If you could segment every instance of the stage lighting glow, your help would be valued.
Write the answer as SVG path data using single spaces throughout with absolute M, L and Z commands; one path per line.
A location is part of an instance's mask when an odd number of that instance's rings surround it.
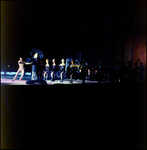
M 6 75 L 4 74 L 9 75 L 14 75 L 18 72 L 7 72 L 1 71 L 1 75 Z M 31 74 L 31 72 L 25 72 L 25 75 L 30 76 Z M 21 75 L 21 72 L 18 74 Z
M 26 72 L 25 75 L 31 75 L 31 72 Z
M 2 71 L 1 70 L 1 75 L 4 75 L 6 73 Z
M 6 75 L 15 75 L 17 73 L 15 72 L 6 72 Z

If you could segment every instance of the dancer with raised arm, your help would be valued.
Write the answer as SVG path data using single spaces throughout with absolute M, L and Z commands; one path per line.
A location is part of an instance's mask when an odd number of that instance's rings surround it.
M 44 80 L 40 79 L 38 79 L 36 71 L 37 71 L 37 67 L 38 59 L 42 59 L 44 56 L 43 52 L 41 50 L 37 49 L 34 48 L 30 53 L 31 56 L 34 56 L 31 58 L 27 58 L 27 60 L 26 58 L 27 62 L 32 62 L 32 71 L 31 80 L 27 80 L 26 84 L 29 84 L 34 85 L 35 83 L 45 85 L 48 83 Z
M 28 63 L 24 61 L 23 61 L 22 57 L 20 57 L 18 63 L 19 67 L 17 72 L 12 81 L 12 82 L 15 81 L 15 80 L 21 71 L 21 77 L 20 75 L 19 81 L 21 81 L 24 75 L 24 65 L 29 65 L 33 63 Z
M 60 66 L 59 64 L 60 70 L 60 75 L 61 81 L 59 82 L 63 82 L 63 74 L 65 71 L 65 66 L 64 59 L 62 59 L 61 62 Z

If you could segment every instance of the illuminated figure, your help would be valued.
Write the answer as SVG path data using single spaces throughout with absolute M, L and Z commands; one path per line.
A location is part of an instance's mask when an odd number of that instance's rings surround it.
M 36 81 L 38 84 L 46 85 L 47 84 L 45 80 L 38 79 L 36 71 L 37 71 L 37 67 L 38 59 L 42 59 L 44 56 L 43 52 L 38 49 L 32 49 L 32 51 L 30 53 L 31 56 L 34 56 L 31 58 L 27 58 L 27 62 L 31 62 L 32 64 L 32 71 L 31 80 L 27 80 L 26 84 L 29 84 L 34 85 Z
M 82 83 L 85 84 L 85 78 L 88 74 L 88 65 L 83 58 L 82 65 L 82 69 L 81 73 L 82 79 Z
M 49 67 L 50 69 L 49 63 L 49 59 L 46 59 L 46 63 L 45 68 L 43 71 L 44 80 L 48 80 L 47 79 L 49 75 Z
M 77 61 L 76 64 L 76 72 L 75 76 L 76 74 L 76 79 L 81 79 L 81 73 L 82 67 L 80 63 L 79 65 Z
M 73 82 L 72 78 L 75 72 L 75 67 L 77 66 L 74 65 L 74 61 L 72 59 L 71 64 L 69 68 L 71 70 L 69 71 L 70 77 L 70 83 L 74 83 Z
M 60 70 L 60 75 L 61 81 L 59 82 L 63 82 L 63 74 L 65 71 L 65 66 L 64 59 L 62 59 L 61 62 L 60 66 L 59 64 Z
M 38 63 L 37 57 L 38 59 L 38 53 L 35 53 L 32 59 L 31 58 L 32 64 L 32 73 L 31 80 L 37 80 L 38 78 L 36 72 L 37 68 L 36 67 L 37 61 Z
M 20 75 L 19 81 L 21 81 L 23 77 L 24 73 L 24 64 L 31 64 L 33 63 L 28 63 L 24 61 L 23 61 L 22 57 L 20 57 L 18 63 L 19 67 L 17 72 L 12 81 L 12 82 L 15 81 L 15 80 L 21 71 L 21 77 Z
M 53 59 L 52 61 L 53 65 L 52 63 L 51 76 L 51 81 L 55 81 L 55 77 L 56 69 L 55 59 Z

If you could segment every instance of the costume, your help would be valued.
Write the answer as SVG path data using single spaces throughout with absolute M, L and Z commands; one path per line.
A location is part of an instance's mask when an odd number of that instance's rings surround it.
M 75 75 L 75 65 L 73 64 L 71 64 L 69 68 L 70 70 L 69 69 L 70 79 L 70 83 L 73 83 L 73 79 L 72 81 L 73 75 Z
M 33 58 L 31 59 L 32 61 L 32 71 L 31 80 L 37 80 L 38 78 L 36 73 L 37 67 L 36 69 L 37 59 Z
M 59 69 L 60 74 L 65 72 L 65 65 L 59 65 L 60 71 Z
M 51 81 L 54 81 L 55 80 L 56 68 L 56 64 L 52 64 L 51 75 Z
M 50 66 L 45 66 L 45 68 L 42 73 L 43 76 L 45 72 L 45 75 L 47 79 L 50 74 L 50 70 L 49 72 Z
M 81 78 L 82 76 L 82 83 L 85 83 L 85 79 L 88 74 L 88 64 L 84 61 L 86 60 L 83 60 L 82 65 Z
M 76 69 L 75 73 L 76 71 L 75 77 L 76 79 L 80 79 L 81 78 L 81 74 L 82 66 L 80 65 L 76 65 L 75 71 Z
M 51 71 L 55 73 L 56 71 L 56 63 L 55 65 L 53 64 L 52 63 L 52 67 Z
M 41 59 L 45 56 L 44 55 L 43 52 L 38 49 L 34 49 L 36 48 L 32 49 L 32 51 L 30 53 L 31 56 L 33 56 L 32 58 L 27 58 L 26 61 L 28 62 L 32 62 L 32 71 L 31 80 L 27 80 L 26 83 L 27 84 L 35 85 L 34 84 L 36 83 L 44 85 L 47 85 L 46 81 L 41 79 L 38 79 L 36 72 L 37 68 L 37 64 L 38 62 L 37 58 L 34 58 L 34 53 L 35 55 L 37 53 L 38 54 L 38 58 Z
M 24 66 L 25 62 L 23 60 L 22 62 L 18 61 L 18 63 L 19 67 L 17 72 L 12 81 L 14 81 L 16 79 L 20 72 L 21 72 L 21 76 L 19 80 L 21 80 L 24 74 Z
M 63 78 L 65 71 L 65 65 L 59 65 L 60 70 L 59 71 L 61 79 L 60 83 L 61 82 L 63 82 Z
M 71 75 L 75 73 L 75 67 L 72 63 L 69 68 L 70 70 L 69 71 L 70 76 Z

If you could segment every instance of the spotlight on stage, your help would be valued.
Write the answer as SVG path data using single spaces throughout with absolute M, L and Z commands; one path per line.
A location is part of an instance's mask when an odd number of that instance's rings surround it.
M 31 72 L 26 72 L 25 75 L 29 75 L 27 76 L 31 75 Z
M 6 75 L 15 75 L 17 73 L 15 72 L 6 72 Z
M 1 75 L 4 75 L 6 73 L 2 71 L 1 70 Z
M 17 73 L 15 72 L 7 72 L 1 71 L 1 75 L 15 75 Z M 23 75 L 31 76 L 31 72 L 25 72 L 25 74 Z M 18 74 L 21 75 L 21 73 Z

